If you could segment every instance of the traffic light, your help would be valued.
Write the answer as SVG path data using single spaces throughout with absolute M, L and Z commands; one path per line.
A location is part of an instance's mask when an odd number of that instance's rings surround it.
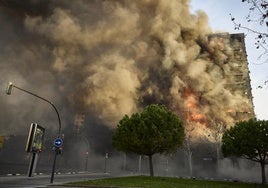
M 6 89 L 6 94 L 9 95 L 11 94 L 12 86 L 13 86 L 12 82 L 9 82 L 9 83 Z

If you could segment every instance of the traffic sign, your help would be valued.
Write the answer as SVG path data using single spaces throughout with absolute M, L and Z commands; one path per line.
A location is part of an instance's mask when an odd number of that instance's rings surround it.
M 59 147 L 61 147 L 63 143 L 63 140 L 60 138 L 58 138 L 54 140 L 54 146 Z

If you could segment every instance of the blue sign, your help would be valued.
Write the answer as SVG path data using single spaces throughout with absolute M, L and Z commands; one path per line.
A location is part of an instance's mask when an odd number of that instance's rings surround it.
M 58 147 L 62 146 L 63 142 L 64 141 L 60 138 L 58 138 L 54 140 L 54 146 Z

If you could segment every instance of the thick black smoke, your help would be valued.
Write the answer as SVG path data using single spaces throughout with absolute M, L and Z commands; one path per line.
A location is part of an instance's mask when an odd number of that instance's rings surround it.
M 233 55 L 231 48 L 226 44 L 211 41 L 206 37 L 210 33 L 206 13 L 198 12 L 194 15 L 190 13 L 189 0 L 137 0 L 131 1 L 111 0 L 96 0 L 92 1 L 80 0 L 69 2 L 61 0 L 56 1 L 30 0 L 25 1 L 13 0 L 1 0 L 0 5 L 0 23 L 2 27 L 0 34 L 0 44 L 2 48 L 0 55 L 1 85 L 3 89 L 9 80 L 17 85 L 51 99 L 60 109 L 62 116 L 64 128 L 72 127 L 72 119 L 75 113 L 84 113 L 96 122 L 113 128 L 124 114 L 130 114 L 138 111 L 148 104 L 153 103 L 159 103 L 164 104 L 176 111 L 181 116 L 185 116 L 185 112 L 191 111 L 192 119 L 202 124 L 209 122 L 211 117 L 229 123 L 233 122 L 233 118 L 227 113 L 228 109 L 235 111 L 247 100 L 241 93 L 232 93 L 226 86 L 226 77 L 232 68 L 228 61 Z M 11 130 L 17 132 L 24 126 L 25 122 L 29 123 L 34 119 L 41 120 L 41 124 L 46 124 L 49 128 L 57 129 L 56 120 L 52 111 L 47 105 L 20 93 L 14 90 L 12 96 L 1 95 L 1 105 L 3 109 L 0 128 L 2 134 L 9 134 Z
M 77 0 L 73 1 L 59 0 L 0 0 L 0 76 L 0 85 L 1 89 L 0 100 L 1 111 L 0 116 L 0 136 L 7 136 L 15 134 L 26 135 L 30 124 L 36 122 L 46 128 L 45 152 L 42 156 L 40 166 L 48 167 L 47 161 L 51 160 L 51 143 L 58 130 L 58 122 L 56 114 L 50 105 L 34 97 L 13 88 L 11 96 L 7 96 L 4 91 L 9 81 L 18 86 L 31 91 L 53 102 L 60 112 L 64 137 L 64 154 L 60 164 L 63 168 L 84 169 L 87 157 L 85 153 L 89 150 L 91 170 L 102 167 L 106 153 L 111 155 L 111 134 L 120 119 L 126 114 L 130 114 L 142 110 L 144 106 L 153 103 L 164 104 L 176 112 L 186 122 L 186 143 L 192 144 L 191 139 L 195 139 L 196 133 L 206 135 L 211 134 L 207 129 L 212 122 L 216 122 L 220 125 L 231 126 L 235 120 L 234 113 L 240 111 L 247 112 L 251 105 L 248 98 L 243 90 L 231 90 L 227 83 L 233 83 L 235 75 L 230 77 L 240 64 L 232 60 L 235 54 L 229 42 L 218 38 L 208 37 L 210 33 L 206 13 L 199 11 L 194 14 L 190 14 L 190 0 Z M 13 149 L 15 137 L 10 136 L 8 143 L 12 143 L 12 148 L 4 148 L 1 153 L 2 159 L 9 160 L 13 159 L 3 154 L 17 155 Z M 75 126 L 74 120 L 75 114 L 86 114 L 81 127 Z M 172 160 L 169 165 L 177 169 L 178 157 L 174 155 L 174 166 Z M 123 160 L 119 157 L 112 165 L 120 166 Z M 248 73 L 245 68 L 241 78 L 246 78 Z M 233 45 L 239 45 L 241 41 L 234 40 Z M 19 142 L 18 147 L 22 148 L 24 143 Z M 202 165 L 194 168 L 205 169 Z M 161 162 L 159 168 L 164 169 Z M 200 155 L 198 160 L 203 159 Z M 187 149 L 192 149 L 190 145 Z M 97 154 L 93 154 L 93 149 Z

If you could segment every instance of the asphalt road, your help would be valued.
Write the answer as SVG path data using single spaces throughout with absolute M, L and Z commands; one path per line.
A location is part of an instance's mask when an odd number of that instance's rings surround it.
M 68 173 L 66 174 L 55 174 L 53 184 L 50 183 L 50 180 L 51 176 L 49 175 L 37 175 L 33 177 L 27 177 L 26 175 L 8 176 L 1 176 L 0 179 L 0 188 L 40 188 L 45 187 L 56 188 L 65 187 L 60 185 L 68 182 L 79 181 L 94 179 L 96 179 L 105 177 L 109 177 L 111 176 L 107 173 Z

